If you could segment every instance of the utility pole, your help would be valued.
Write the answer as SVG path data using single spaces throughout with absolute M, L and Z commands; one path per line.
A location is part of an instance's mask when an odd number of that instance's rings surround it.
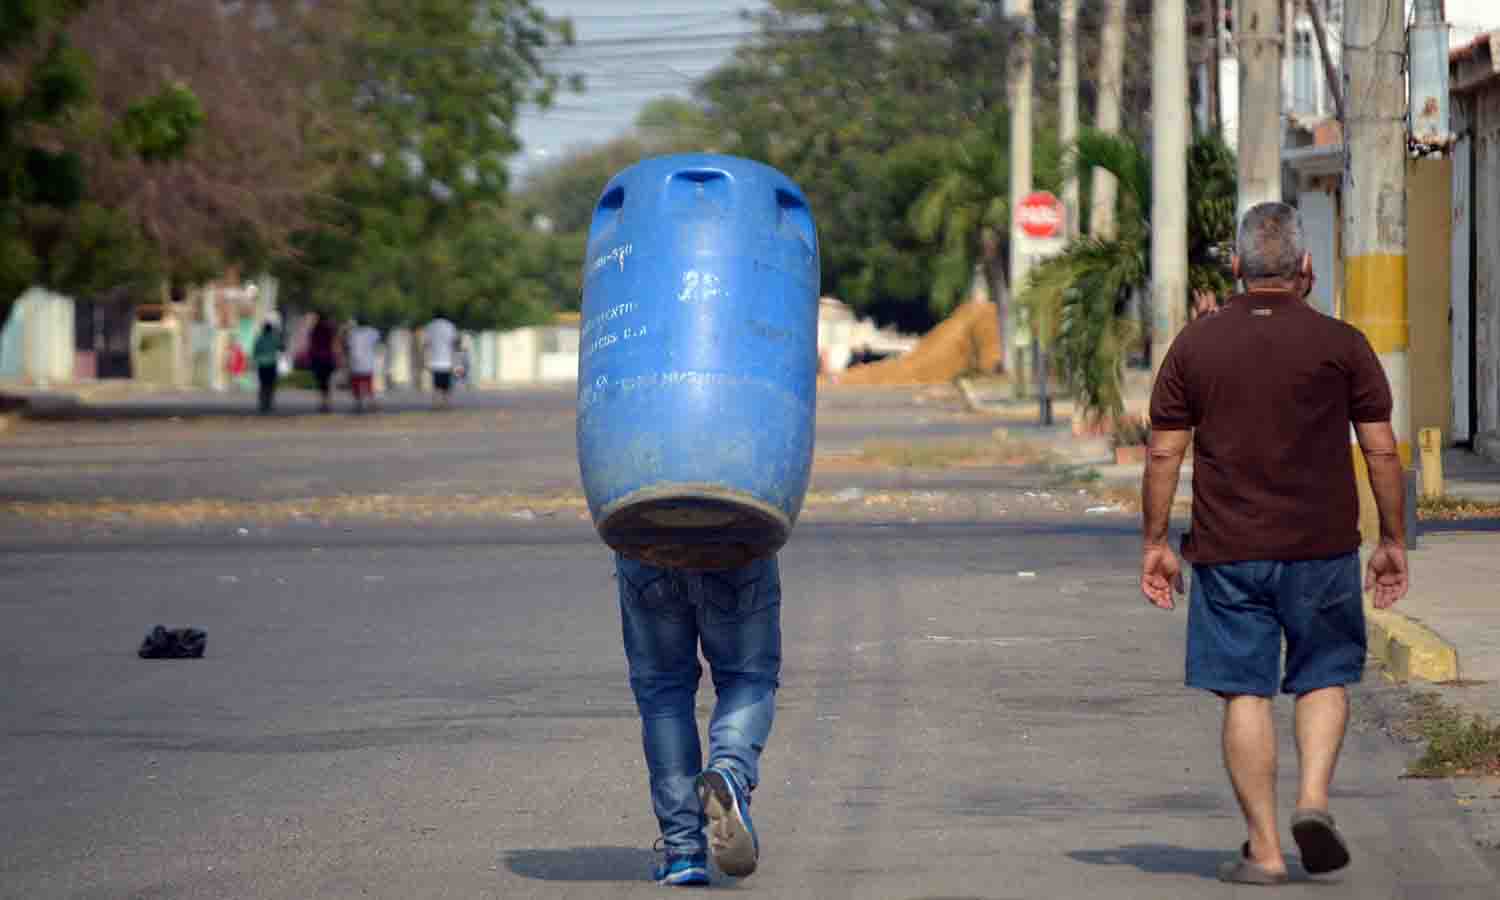
M 1024 285 L 1028 260 L 1022 251 L 1024 240 L 1018 221 L 1018 214 L 1023 200 L 1032 190 L 1032 41 L 1034 30 L 1032 0 L 1010 0 L 1011 15 L 1018 33 L 1009 50 L 1011 67 L 1010 201 L 1009 205 L 1010 263 L 1009 283 L 1011 296 L 1009 326 L 1004 332 L 1012 336 L 1013 363 L 1010 367 L 1016 397 L 1025 397 L 1026 366 L 1024 361 L 1031 343 L 1029 329 L 1024 327 L 1023 314 L 1016 299 Z
M 1120 108 L 1123 85 L 1123 56 L 1126 0 L 1105 0 L 1105 17 L 1101 38 L 1096 119 L 1096 131 L 1107 134 L 1118 134 L 1121 122 Z M 1110 239 L 1116 236 L 1116 221 L 1115 212 L 1118 187 L 1115 177 L 1105 170 L 1096 168 L 1092 172 L 1090 234 L 1095 238 Z
M 1341 86 L 1338 78 L 1337 69 L 1333 62 L 1328 46 L 1327 31 L 1320 6 L 1320 0 L 1306 0 L 1306 7 L 1312 20 L 1314 33 L 1317 43 L 1329 91 L 1333 101 L 1338 121 L 1343 122 L 1346 118 Z
M 1406 150 L 1405 3 L 1345 3 L 1343 27 L 1347 151 L 1343 184 L 1343 236 L 1345 260 L 1345 319 L 1363 331 L 1380 359 L 1392 389 L 1394 404 L 1392 421 L 1404 464 L 1409 465 L 1411 448 L 1408 356 L 1409 330 L 1407 291 Z
M 1060 0 L 1060 47 L 1059 58 L 1060 70 L 1059 95 L 1060 139 L 1064 149 L 1070 151 L 1077 140 L 1079 127 L 1078 111 L 1077 12 L 1078 0 Z M 1079 207 L 1079 185 L 1071 166 L 1064 176 L 1062 200 L 1066 215 L 1066 237 L 1071 240 L 1079 235 L 1081 223 L 1081 211 Z
M 1207 102 L 1209 110 L 1208 118 L 1210 134 L 1222 135 L 1220 78 L 1221 50 L 1221 33 L 1223 26 L 1223 0 L 1213 0 L 1209 5 L 1211 18 L 1206 32 L 1208 39 L 1208 47 L 1206 55 L 1206 64 L 1208 68 L 1208 95 Z
M 1239 73 L 1239 129 L 1237 222 L 1255 204 L 1282 199 L 1281 174 L 1281 129 L 1283 32 L 1279 25 L 1281 0 L 1241 0 L 1236 11 L 1236 38 Z
M 1187 153 L 1189 116 L 1187 82 L 1186 23 L 1185 0 L 1153 0 L 1152 141 L 1151 289 L 1152 313 L 1151 353 L 1153 375 L 1158 372 L 1171 342 L 1185 324 L 1187 281 Z

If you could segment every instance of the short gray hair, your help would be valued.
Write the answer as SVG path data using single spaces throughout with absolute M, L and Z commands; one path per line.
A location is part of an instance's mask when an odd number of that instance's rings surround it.
M 1305 251 L 1302 223 L 1298 211 L 1283 202 L 1264 202 L 1254 206 L 1246 212 L 1239 227 L 1237 249 L 1240 262 L 1241 277 L 1247 280 L 1296 277 Z

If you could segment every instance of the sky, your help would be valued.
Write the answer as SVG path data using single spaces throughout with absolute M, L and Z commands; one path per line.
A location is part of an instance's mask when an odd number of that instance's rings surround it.
M 1500 28 L 1500 3 L 1495 0 L 1446 0 L 1446 11 L 1447 19 L 1453 27 L 1453 32 L 1450 38 L 1450 46 L 1455 47 L 1465 44 L 1482 31 Z
M 766 0 L 541 0 L 536 4 L 551 16 L 572 18 L 577 44 L 548 58 L 559 73 L 581 72 L 587 80 L 586 94 L 561 93 L 548 111 L 529 109 L 522 113 L 517 127 L 525 149 L 513 161 L 513 170 L 520 176 L 575 147 L 607 141 L 628 130 L 644 103 L 666 94 L 687 95 L 693 82 L 729 58 L 734 47 L 755 30 L 740 12 L 765 9 Z

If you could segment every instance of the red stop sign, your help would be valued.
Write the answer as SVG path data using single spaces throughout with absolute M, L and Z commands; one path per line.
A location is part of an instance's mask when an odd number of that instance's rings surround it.
M 1034 238 L 1049 238 L 1061 236 L 1065 226 L 1065 217 L 1063 205 L 1051 192 L 1033 192 L 1024 198 L 1017 213 L 1017 223 L 1025 234 Z

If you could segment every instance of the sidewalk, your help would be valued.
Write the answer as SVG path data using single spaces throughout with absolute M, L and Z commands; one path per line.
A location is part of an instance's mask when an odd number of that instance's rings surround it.
M 1488 683 L 1445 690 L 1449 700 L 1500 721 L 1500 519 L 1419 522 L 1417 547 L 1409 553 L 1412 590 L 1392 611 L 1368 613 L 1371 653 L 1382 661 L 1395 679 L 1439 683 L 1460 681 Z M 1493 503 L 1500 502 L 1500 465 L 1466 450 L 1450 449 L 1444 452 L 1444 484 L 1447 497 Z M 1094 465 L 1104 484 L 1115 488 L 1140 486 L 1141 465 L 1116 465 L 1111 462 Z M 1178 493 L 1190 492 L 1191 464 L 1184 464 Z M 1097 449 L 1089 449 L 1096 459 L 1101 457 Z

